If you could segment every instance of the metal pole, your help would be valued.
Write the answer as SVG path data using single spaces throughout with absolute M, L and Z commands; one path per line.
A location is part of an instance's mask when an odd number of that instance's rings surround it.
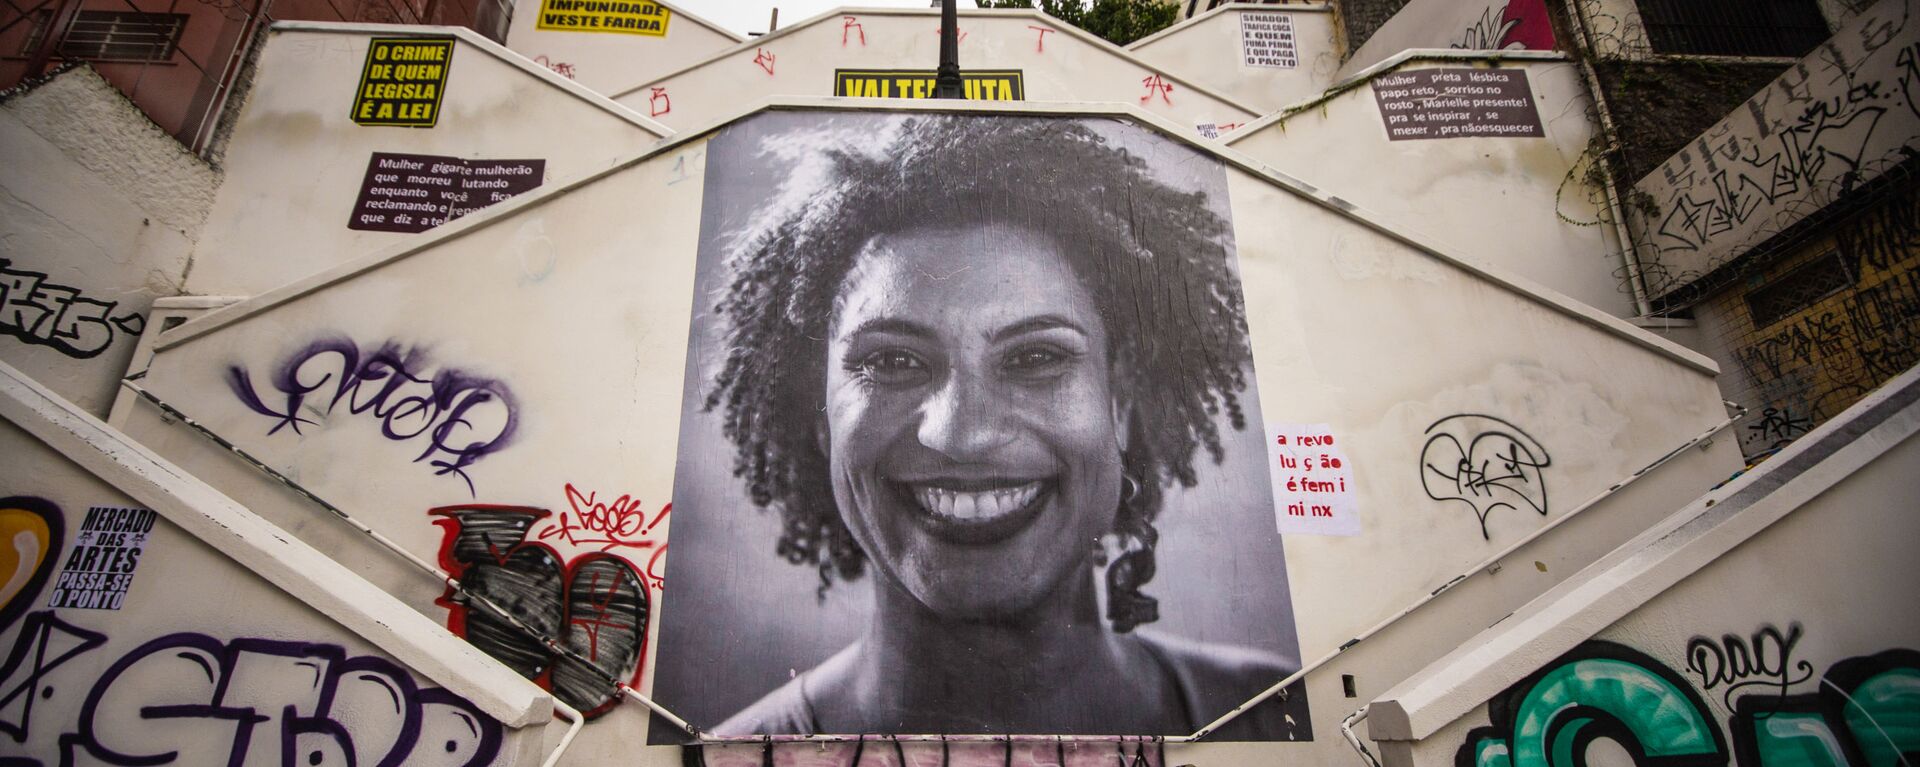
M 964 95 L 958 60 L 958 38 L 956 0 L 941 0 L 942 16 L 940 58 L 935 81 L 935 98 L 950 99 L 963 99 Z

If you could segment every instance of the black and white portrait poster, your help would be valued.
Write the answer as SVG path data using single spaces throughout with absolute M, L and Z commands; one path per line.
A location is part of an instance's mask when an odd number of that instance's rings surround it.
M 1283 548 L 1277 532 L 1223 166 L 1216 159 L 1134 124 L 1084 117 L 770 112 L 730 126 L 710 142 L 667 575 L 653 693 L 663 704 L 715 734 L 998 734 L 1181 735 L 1195 731 L 1300 668 Z M 1298 684 L 1220 730 L 1219 740 L 1305 740 L 1312 734 Z M 680 733 L 655 726 L 654 739 L 671 743 Z

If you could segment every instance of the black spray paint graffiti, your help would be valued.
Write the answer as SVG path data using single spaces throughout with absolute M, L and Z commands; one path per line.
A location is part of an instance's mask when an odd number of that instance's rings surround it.
M 1888 270 L 1914 256 L 1920 240 L 1920 195 L 1911 184 L 1902 193 L 1891 195 L 1888 201 L 1833 229 L 1835 250 L 1849 266 L 1852 274 L 1863 274 L 1862 266 L 1881 271 Z
M 1828 767 L 1909 764 L 1920 755 L 1920 653 L 1901 648 L 1841 661 L 1829 669 L 1814 692 L 1790 695 L 1777 688 L 1786 675 L 1752 681 L 1769 688 L 1731 701 L 1731 747 L 1708 706 L 1687 680 L 1652 657 L 1620 644 L 1592 640 L 1524 679 L 1488 703 L 1490 726 L 1473 729 L 1456 754 L 1456 767 L 1585 767 L 1588 748 L 1595 740 L 1610 740 L 1626 752 L 1634 764 L 1652 767 L 1700 767 L 1729 764 Z M 1779 640 L 1777 663 L 1786 669 L 1797 628 L 1787 637 L 1769 636 L 1768 642 Z M 1812 667 L 1803 661 L 1791 667 L 1803 672 L 1787 686 L 1811 680 Z M 1719 673 L 1720 683 L 1737 678 L 1730 663 Z M 1754 666 L 1751 674 L 1773 675 Z
M 1774 447 L 1814 427 L 1898 373 L 1920 361 L 1920 186 L 1907 184 L 1872 208 L 1831 228 L 1833 251 L 1806 263 L 1787 262 L 1788 271 L 1743 297 L 1753 317 L 1754 296 L 1784 286 L 1800 292 L 1801 304 L 1765 327 L 1767 332 L 1741 340 L 1732 352 L 1753 393 L 1742 399 L 1767 416 L 1743 432 L 1742 447 L 1749 456 Z M 1809 287 L 1795 287 L 1798 275 L 1815 268 L 1823 275 L 1843 275 L 1851 285 L 1815 282 Z
M 1747 426 L 1753 437 L 1773 447 L 1784 445 L 1810 430 L 1810 417 L 1796 417 L 1790 409 L 1769 407 L 1763 409 L 1761 418 L 1756 422 Z
M 1853 396 L 1861 395 L 1920 361 L 1920 270 L 1910 270 L 1844 296 L 1836 309 L 1809 313 L 1736 351 L 1743 370 L 1757 385 L 1764 386 L 1797 368 L 1818 368 L 1827 385 L 1820 388 Z
M 1661 250 L 1695 251 L 1705 249 L 1722 234 L 1742 228 L 1764 209 L 1769 228 L 1744 241 L 1749 244 L 1794 222 L 1914 154 L 1916 143 L 1911 137 L 1895 137 L 1896 145 L 1876 140 L 1876 132 L 1894 111 L 1920 110 L 1908 95 L 1914 88 L 1912 64 L 1920 43 L 1909 43 L 1878 58 L 1875 54 L 1897 41 L 1909 41 L 1910 5 L 1889 3 L 1896 16 L 1864 22 L 1857 41 L 1835 36 L 1746 103 L 1751 120 L 1721 122 L 1662 166 L 1663 181 L 1673 190 L 1660 201 L 1665 212 L 1655 234 Z M 1668 279 L 1685 280 L 1692 275 L 1671 274 Z
M 78 288 L 48 282 L 44 273 L 13 269 L 11 260 L 0 258 L 0 332 L 14 337 L 27 344 L 49 346 L 69 357 L 85 359 L 99 355 L 111 345 L 117 334 L 136 337 L 144 330 L 145 318 L 138 312 L 115 313 L 119 303 L 84 297 Z
M 1687 671 L 1697 678 L 1699 688 L 1709 691 L 1719 689 L 1728 708 L 1734 709 L 1733 697 L 1736 692 L 1757 685 L 1769 687 L 1783 699 L 1791 686 L 1805 681 L 1814 675 L 1813 665 L 1803 660 L 1794 663 L 1792 654 L 1802 635 L 1801 625 L 1794 623 L 1784 635 L 1774 626 L 1765 626 L 1752 633 L 1750 641 L 1734 634 L 1726 634 L 1718 640 L 1703 636 L 1694 637 L 1687 645 Z
M 29 616 L 0 674 L 0 732 L 50 757 L 57 750 L 60 765 L 84 762 L 120 765 L 238 765 L 265 760 L 304 765 L 479 765 L 492 763 L 501 748 L 502 728 L 467 702 L 440 688 L 420 688 L 403 668 L 375 656 L 352 657 L 337 645 L 244 638 L 225 642 L 194 632 L 157 637 L 133 648 L 89 681 L 56 672 L 69 662 L 106 644 L 106 635 L 68 624 L 47 610 Z M 76 721 L 33 725 L 33 704 L 55 705 L 84 690 Z
M 464 480 L 471 494 L 474 486 L 465 468 L 508 445 L 519 419 L 514 399 L 504 383 L 451 368 L 429 373 L 423 351 L 388 342 L 366 354 L 350 339 L 326 339 L 311 344 L 289 356 L 269 377 L 270 394 L 258 392 L 246 367 L 231 365 L 227 378 L 231 390 L 251 411 L 277 419 L 268 435 L 289 427 L 298 435 L 302 424 L 316 423 L 300 413 L 310 396 L 322 404 L 312 409 L 313 414 L 330 414 L 344 402 L 350 414 L 370 414 L 378 419 L 383 437 L 402 442 L 424 438 L 426 445 L 413 461 L 430 460 L 436 476 L 452 474 Z
M 1548 513 L 1548 498 L 1543 469 L 1552 462 L 1544 447 L 1518 427 L 1497 417 L 1475 414 L 1461 414 L 1440 419 L 1424 430 L 1428 437 L 1420 457 L 1420 476 L 1424 491 L 1435 501 L 1460 501 L 1474 511 L 1484 538 L 1490 540 L 1486 518 L 1499 508 L 1518 508 L 1521 503 L 1543 516 Z
M 525 540 L 533 524 L 549 515 L 548 510 L 518 506 L 473 505 L 437 508 L 429 512 L 445 530 L 440 557 L 442 567 L 459 579 L 466 590 L 507 610 L 540 637 L 531 636 L 485 606 L 470 605 L 461 593 L 449 593 L 438 602 L 449 609 L 449 629 L 590 717 L 597 717 L 619 704 L 615 683 L 637 683 L 651 608 L 644 579 L 624 558 L 605 552 L 588 553 L 564 564 L 551 546 Z M 568 649 L 568 654 L 554 654 L 541 638 Z

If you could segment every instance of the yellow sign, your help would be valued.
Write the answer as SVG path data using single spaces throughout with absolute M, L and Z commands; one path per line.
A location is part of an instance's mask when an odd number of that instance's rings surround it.
M 622 2 L 618 0 L 542 0 L 536 27 L 543 30 L 618 33 L 657 36 L 666 36 L 671 13 L 666 7 L 650 2 Z
M 436 124 L 455 42 L 447 38 L 377 38 L 372 40 L 351 115 L 356 123 L 366 125 L 415 127 L 432 127 Z
M 930 98 L 934 97 L 936 72 L 932 70 L 858 70 L 836 69 L 834 96 L 877 98 Z M 965 99 L 970 100 L 989 100 L 1012 101 L 1024 100 L 1023 73 L 1017 70 L 974 70 L 961 72 Z

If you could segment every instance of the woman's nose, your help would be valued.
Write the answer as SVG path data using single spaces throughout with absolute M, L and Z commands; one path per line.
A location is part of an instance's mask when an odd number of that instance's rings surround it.
M 923 445 L 957 461 L 976 461 L 985 459 L 995 450 L 1011 442 L 1015 435 L 1008 401 L 995 393 L 990 384 L 979 377 L 957 372 L 950 375 L 925 403 L 917 437 Z

